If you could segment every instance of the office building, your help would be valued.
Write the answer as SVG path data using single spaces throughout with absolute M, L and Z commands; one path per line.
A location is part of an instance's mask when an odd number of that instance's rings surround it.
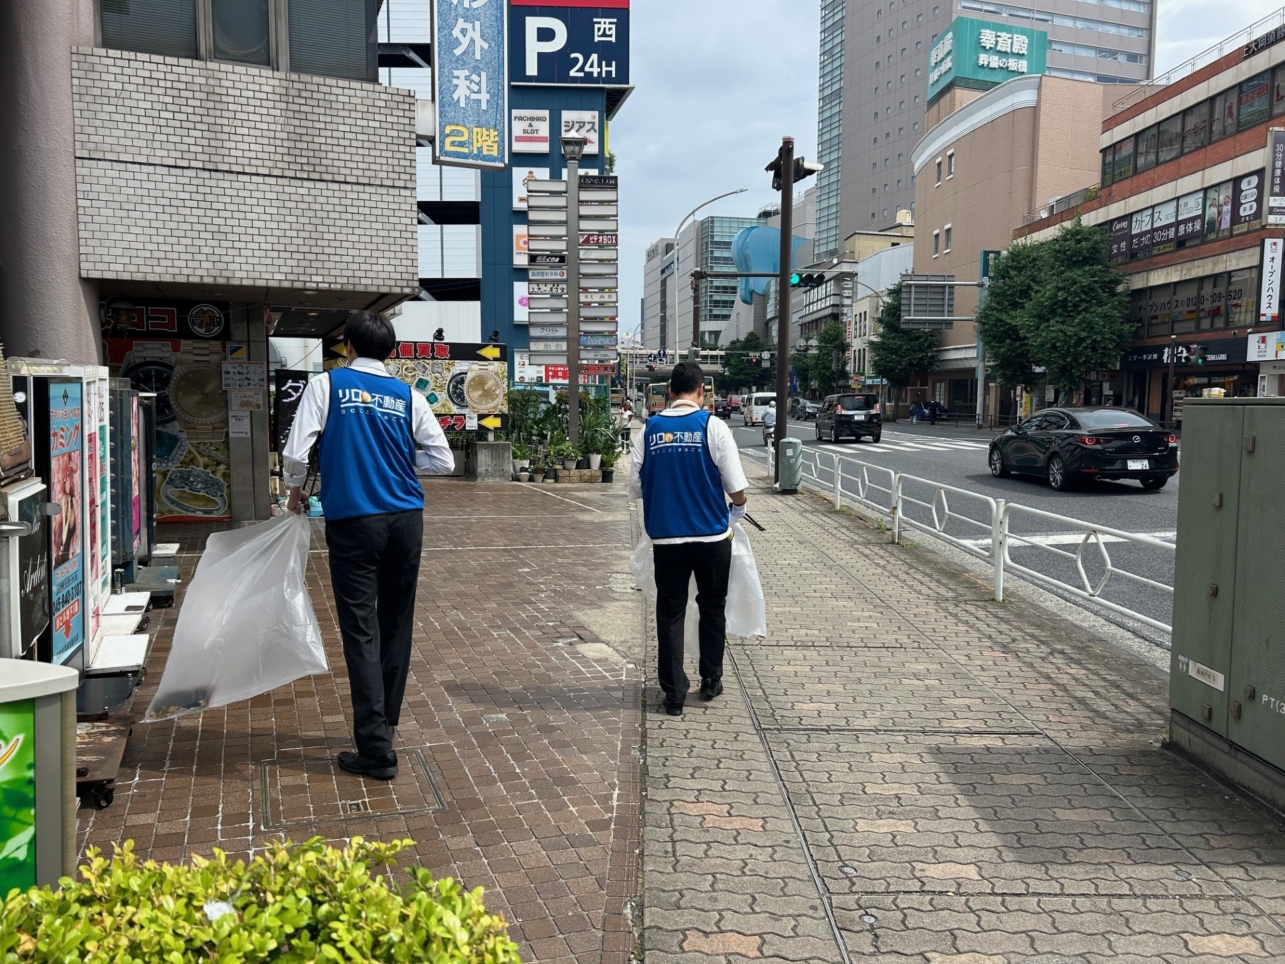
M 843 238 L 857 230 L 879 229 L 894 222 L 898 209 L 915 209 L 915 176 L 909 158 L 930 125 L 924 121 L 930 98 L 929 78 L 942 61 L 930 62 L 931 52 L 957 17 L 992 22 L 997 34 L 1036 30 L 1047 34 L 1047 74 L 1107 84 L 1133 84 L 1150 77 L 1154 55 L 1156 3 L 1152 0 L 1005 0 L 851 0 L 843 4 L 828 0 L 821 5 L 821 61 L 818 116 L 819 159 L 839 172 L 838 191 L 823 171 L 818 209 L 817 258 L 838 255 Z M 996 61 L 1008 59 L 996 50 Z
M 1096 373 L 1085 387 L 1091 399 L 1108 397 L 1159 419 L 1181 421 L 1182 399 L 1208 392 L 1230 396 L 1285 395 L 1285 335 L 1282 331 L 1279 282 L 1285 218 L 1285 135 L 1276 130 L 1285 124 L 1285 15 L 1279 15 L 1258 38 L 1236 35 L 1201 57 L 1201 68 L 1166 77 L 1167 84 L 1137 89 L 1103 124 L 1100 169 L 1081 179 L 1084 189 L 1054 206 L 1045 217 L 1019 229 L 1018 236 L 1045 240 L 1076 216 L 1109 234 L 1114 259 L 1128 278 L 1135 339 L 1116 370 Z

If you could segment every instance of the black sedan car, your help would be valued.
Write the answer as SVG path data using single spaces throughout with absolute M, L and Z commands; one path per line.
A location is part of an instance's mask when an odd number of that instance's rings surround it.
M 1043 410 L 992 440 L 989 451 L 989 465 L 992 475 L 1003 478 L 1014 472 L 1047 477 L 1052 487 L 1062 492 L 1079 482 L 1101 479 L 1136 479 L 1147 489 L 1161 489 L 1178 470 L 1177 437 L 1137 412 L 1115 408 L 1056 408 Z
M 713 403 L 713 411 L 716 416 L 725 419 L 730 419 L 732 408 L 727 398 L 720 396 L 715 396 Z

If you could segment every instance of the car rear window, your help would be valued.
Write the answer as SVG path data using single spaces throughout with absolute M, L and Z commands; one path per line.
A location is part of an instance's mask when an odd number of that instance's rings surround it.
M 836 408 L 843 411 L 868 411 L 874 408 L 877 403 L 877 396 L 871 395 L 844 395 L 836 398 Z
M 1099 410 L 1101 411 L 1077 412 L 1075 416 L 1082 426 L 1087 429 L 1138 428 L 1155 428 L 1154 423 L 1142 416 L 1132 412 L 1122 411 Z

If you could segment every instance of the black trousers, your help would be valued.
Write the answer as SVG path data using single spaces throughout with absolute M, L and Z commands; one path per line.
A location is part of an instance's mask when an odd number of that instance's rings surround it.
M 699 670 L 702 678 L 721 680 L 725 645 L 725 609 L 732 554 L 732 540 L 726 539 L 715 542 L 695 542 L 652 546 L 657 590 L 658 680 L 667 700 L 674 704 L 683 705 L 690 684 L 684 670 L 684 631 L 690 579 L 694 574 L 697 587 L 696 601 L 699 609 Z
M 350 684 L 356 746 L 361 755 L 378 760 L 393 753 L 389 728 L 398 724 L 409 669 L 415 596 L 422 549 L 423 513 L 417 510 L 327 521 L 326 530 L 331 578 Z

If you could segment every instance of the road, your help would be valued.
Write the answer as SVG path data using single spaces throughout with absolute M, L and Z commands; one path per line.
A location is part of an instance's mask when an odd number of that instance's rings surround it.
M 1099 482 L 1067 492 L 1053 491 L 1044 479 L 1014 476 L 1003 480 L 992 477 L 986 464 L 991 433 L 900 423 L 884 426 L 881 443 L 847 441 L 836 444 L 815 440 L 815 422 L 789 421 L 789 436 L 802 440 L 806 451 L 839 454 L 868 464 L 995 499 L 1132 533 L 1143 533 L 1170 543 L 1176 536 L 1178 477 L 1160 491 L 1146 491 L 1137 482 Z M 1015 543 L 1011 555 L 1016 562 L 1068 582 L 1079 583 L 1074 560 L 1056 555 L 1056 551 L 1075 553 L 1084 535 L 1066 523 L 1027 514 L 1011 516 L 1011 531 L 1031 539 L 1038 547 Z M 1172 552 L 1109 540 L 1103 547 L 1089 546 L 1084 556 L 1084 570 L 1092 585 L 1107 574 L 1103 549 L 1114 567 L 1172 586 Z M 1103 597 L 1166 623 L 1170 619 L 1171 595 L 1124 579 L 1117 573 L 1107 582 Z M 990 507 L 981 501 L 946 492 L 945 498 L 950 514 L 944 531 L 980 546 L 989 545 L 988 529 L 963 520 L 990 521 Z M 742 450 L 749 456 L 767 460 L 760 427 L 744 428 L 738 414 L 729 423 Z M 1114 622 L 1155 642 L 1165 637 L 1130 620 L 1108 615 Z M 906 495 L 930 504 L 934 496 L 927 486 L 905 483 Z M 910 505 L 907 516 L 932 525 L 933 511 L 928 505 Z M 888 474 L 874 470 L 867 475 L 874 485 L 888 485 Z M 830 460 L 822 455 L 820 477 L 828 483 Z M 875 501 L 886 501 L 886 494 L 874 492 Z M 937 518 L 945 517 L 939 500 Z M 856 489 L 855 479 L 844 488 Z

